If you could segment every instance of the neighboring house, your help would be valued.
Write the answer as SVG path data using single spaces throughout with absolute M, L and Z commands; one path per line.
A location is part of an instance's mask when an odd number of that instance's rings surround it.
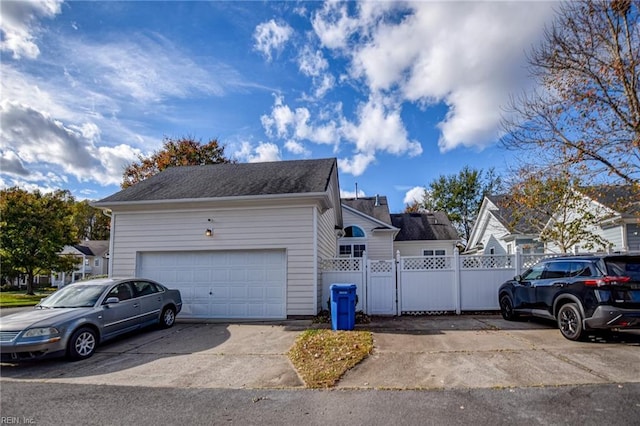
M 182 317 L 201 318 L 277 319 L 300 315 L 315 315 L 322 308 L 320 259 L 336 257 L 338 233 L 343 230 L 343 221 L 336 158 L 293 161 L 173 167 L 97 202 L 92 205 L 109 211 L 111 217 L 110 265 L 109 276 L 144 276 L 180 290 L 183 298 Z
M 512 212 L 503 203 L 504 196 L 487 196 L 483 201 L 465 253 L 470 254 L 512 254 L 518 246 L 525 253 L 557 253 L 558 249 L 552 244 L 544 244 L 539 241 L 539 234 L 537 230 L 528 227 L 526 220 L 514 221 Z M 611 251 L 640 251 L 640 206 L 637 201 L 638 195 L 631 186 L 597 186 L 599 187 L 583 188 L 579 191 L 588 203 L 588 209 L 601 218 L 598 224 L 591 231 L 609 242 Z M 578 243 L 574 248 L 575 253 L 585 251 Z M 542 218 L 551 222 L 552 217 Z
M 640 195 L 637 189 L 630 185 L 613 186 L 609 185 L 584 188 L 579 191 L 590 199 L 595 209 L 604 213 L 595 232 L 610 243 L 612 251 L 640 251 Z M 576 251 L 580 251 L 580 247 L 576 247 Z
M 62 286 L 91 276 L 108 275 L 109 251 L 109 240 L 93 240 L 91 241 L 84 241 L 79 244 L 65 246 L 60 255 L 70 255 L 78 258 L 77 267 L 72 273 L 59 273 L 54 276 L 52 282 L 53 286 Z
M 400 230 L 392 224 L 386 197 L 377 195 L 373 197 L 344 198 L 341 200 L 343 214 L 344 232 L 338 243 L 338 257 L 362 257 L 365 251 L 368 259 L 377 260 L 388 260 L 394 258 L 394 239 Z
M 457 233 L 444 212 L 390 214 L 386 197 L 377 195 L 373 197 L 363 197 L 342 199 L 344 227 L 345 234 L 339 241 L 339 257 L 361 257 L 366 250 L 368 260 L 387 260 L 394 259 L 399 251 L 401 256 L 437 256 L 452 255 L 459 240 Z
M 508 207 L 505 202 L 506 196 L 502 195 L 495 196 L 485 196 L 470 235 L 464 254 L 494 254 L 499 255 L 514 254 L 518 247 L 524 253 L 544 253 L 544 244 L 537 240 L 538 232 L 530 227 L 529 223 L 523 219 L 515 220 L 513 210 Z
M 420 213 L 414 213 L 392 214 L 391 219 L 394 226 L 400 229 L 400 232 L 396 235 L 394 243 L 394 253 L 399 252 L 401 256 L 448 256 L 453 255 L 460 243 L 459 237 L 457 232 L 444 212 L 424 212 Z

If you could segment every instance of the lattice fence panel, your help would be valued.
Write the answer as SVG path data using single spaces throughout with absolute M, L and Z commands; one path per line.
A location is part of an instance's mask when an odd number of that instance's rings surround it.
M 507 268 L 513 268 L 515 264 L 514 257 L 509 255 L 493 255 L 489 256 L 461 256 L 461 267 L 464 269 L 484 269 Z
M 444 269 L 452 269 L 453 265 L 453 258 L 449 256 L 436 256 L 434 257 L 414 257 L 402 258 L 402 270 L 407 271 L 427 270 Z
M 362 271 L 363 262 L 361 258 L 335 258 L 331 259 L 322 259 L 321 263 L 321 267 L 322 271 L 349 272 L 355 272 Z

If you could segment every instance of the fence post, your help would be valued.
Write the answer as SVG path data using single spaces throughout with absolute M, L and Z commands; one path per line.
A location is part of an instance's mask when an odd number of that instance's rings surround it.
M 361 265 L 362 281 L 364 283 L 362 291 L 362 297 L 363 299 L 362 304 L 363 312 L 369 315 L 369 308 L 368 310 L 369 302 L 369 290 L 368 269 L 369 267 L 367 253 L 365 250 L 362 255 L 361 261 Z
M 454 298 L 455 302 L 456 314 L 461 315 L 461 273 L 460 256 L 458 250 L 454 250 Z
M 402 284 L 401 261 L 401 257 L 400 252 L 398 249 L 396 253 L 395 263 L 396 285 L 396 302 L 395 300 L 396 314 L 397 316 L 401 316 L 402 310 L 401 302 L 402 298 L 401 299 L 402 293 Z
M 523 263 L 522 249 L 520 246 L 516 246 L 515 253 L 515 274 L 516 276 L 521 274 L 522 270 L 522 261 Z

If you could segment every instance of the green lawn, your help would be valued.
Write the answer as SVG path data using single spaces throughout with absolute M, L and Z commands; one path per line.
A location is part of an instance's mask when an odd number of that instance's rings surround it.
M 16 291 L 0 292 L 0 308 L 2 308 L 32 306 L 36 305 L 41 299 L 52 293 L 47 291 L 42 291 L 36 290 L 36 294 L 32 296 L 26 294 L 26 290 Z

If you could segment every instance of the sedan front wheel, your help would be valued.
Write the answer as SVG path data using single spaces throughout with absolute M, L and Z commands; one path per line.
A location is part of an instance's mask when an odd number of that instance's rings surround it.
M 84 327 L 74 331 L 68 345 L 68 357 L 72 360 L 82 360 L 91 357 L 95 352 L 97 344 L 97 339 L 95 331 L 90 328 Z

